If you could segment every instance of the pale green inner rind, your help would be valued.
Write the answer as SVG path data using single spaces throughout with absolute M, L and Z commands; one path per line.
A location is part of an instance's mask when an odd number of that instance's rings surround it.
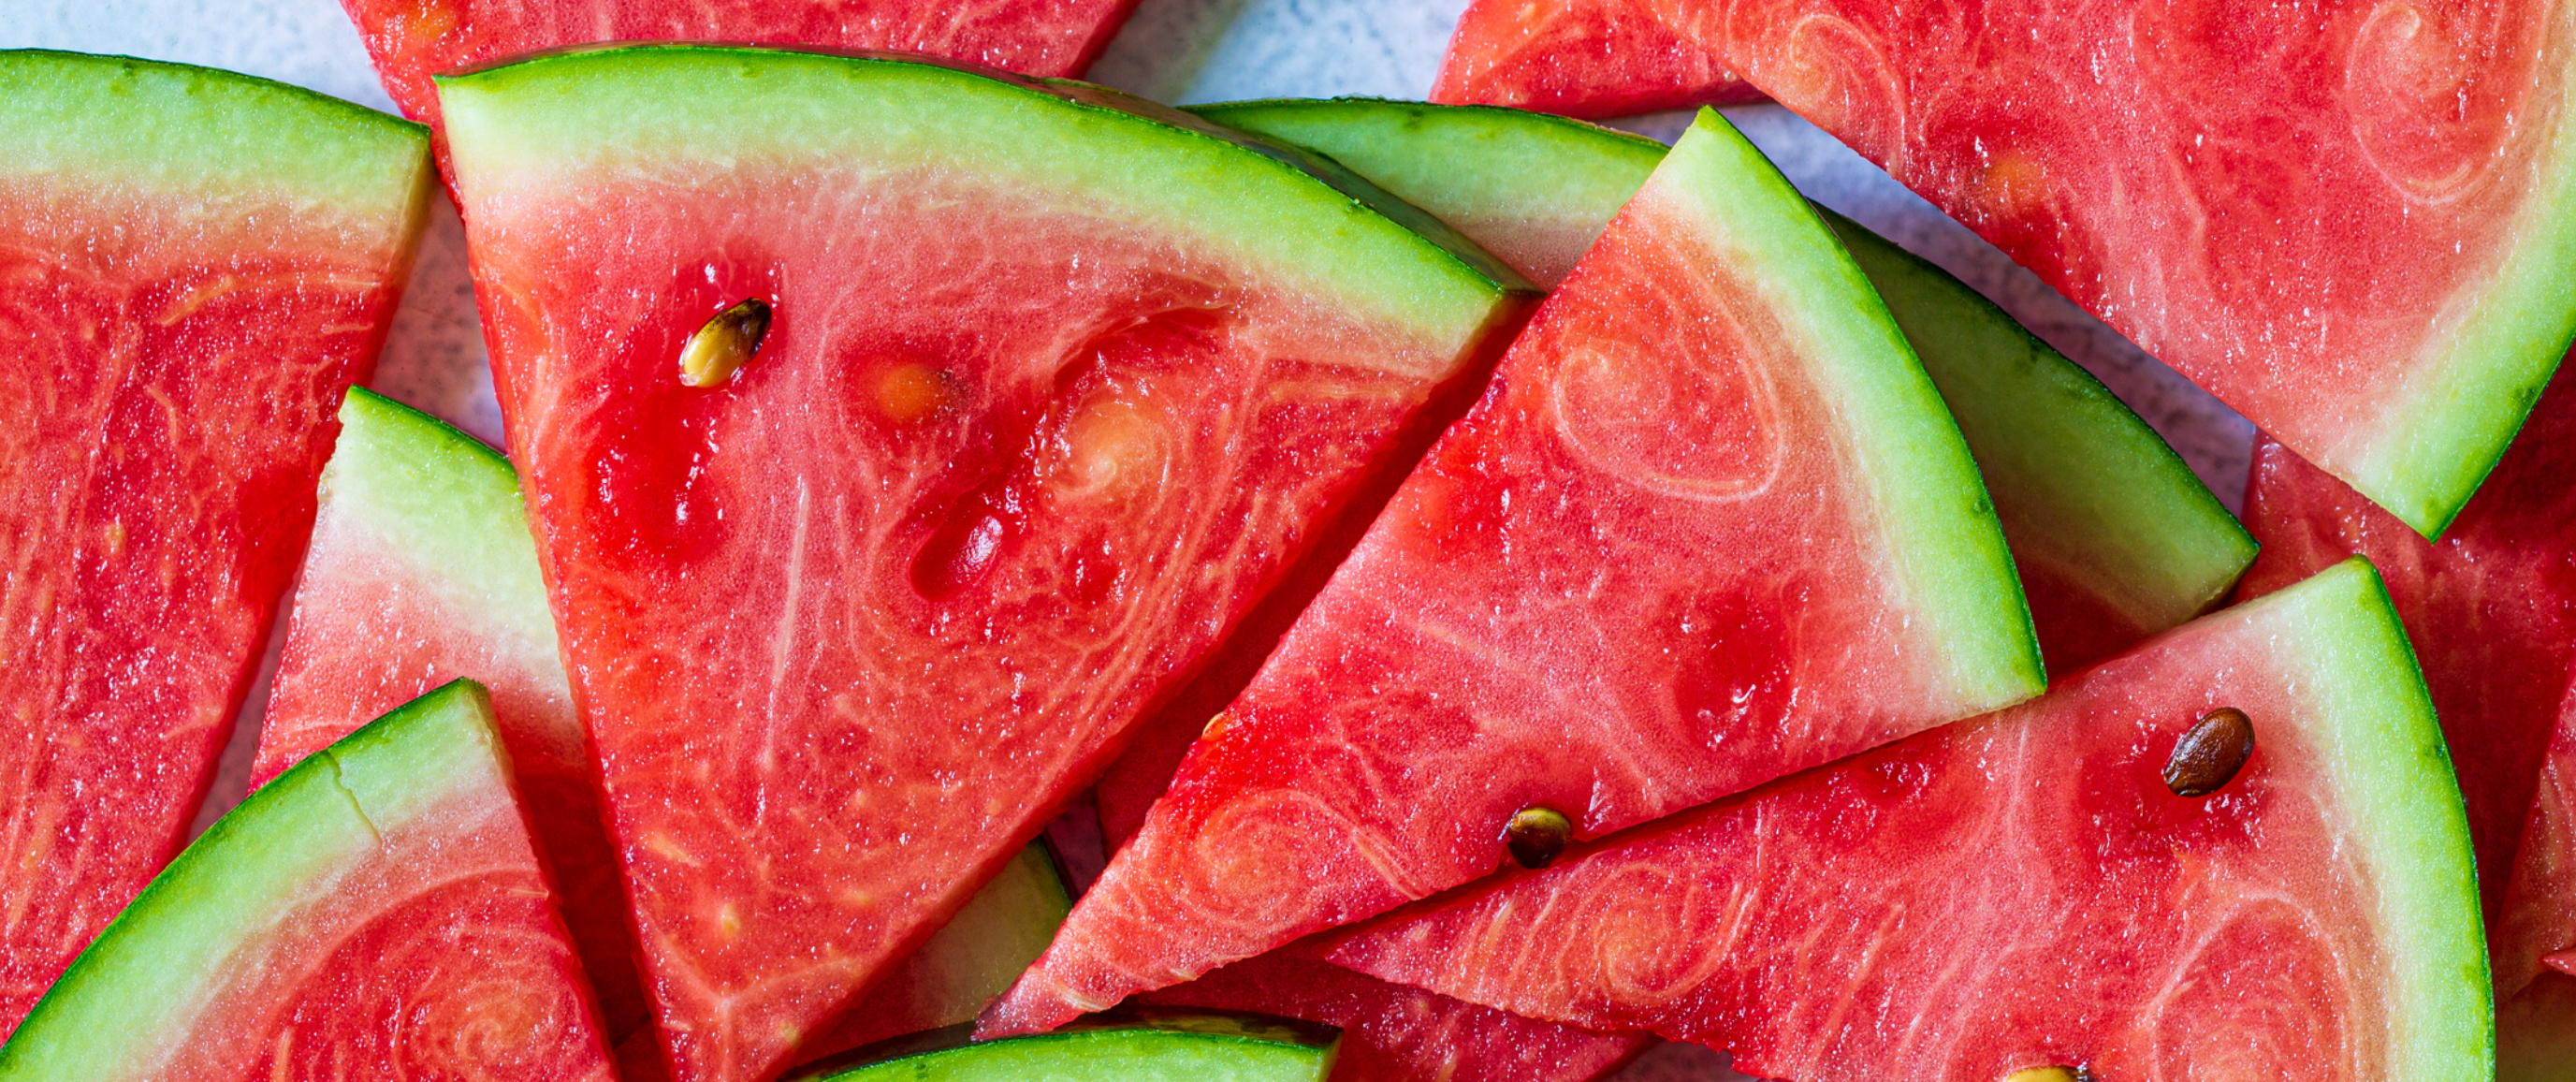
M 2390 982 L 2382 997 L 2389 1013 L 2392 1082 L 2492 1078 L 2494 1047 L 2491 981 L 2464 805 L 2433 708 L 2402 627 L 2376 572 L 2357 556 L 2254 604 L 2298 607 L 2294 634 L 2279 636 L 2284 664 L 2303 669 L 2298 691 L 2309 698 L 2321 722 L 2312 734 L 2336 788 L 2331 794 L 2361 851 L 2353 859 L 2369 869 L 2378 892 L 2375 926 L 2386 939 Z
M 1883 536 L 1899 596 L 1889 602 L 1914 625 L 1896 629 L 1947 666 L 1941 684 L 1965 714 L 2001 707 L 2039 693 L 2045 680 L 2026 603 L 1982 479 L 1940 395 L 1869 281 L 1803 197 L 1718 112 L 1704 109 L 1647 186 L 1671 192 L 1694 210 L 1750 287 L 1763 290 L 1802 355 L 1820 396 L 1833 403 L 1835 420 L 1856 437 L 1848 442 L 1852 482 L 1866 493 L 1855 500 Z
M 60 175 L 95 185 L 180 193 L 235 193 L 398 223 L 406 229 L 386 236 L 399 247 L 408 244 L 408 227 L 425 208 L 432 175 L 427 128 L 343 101 L 256 77 L 184 65 L 44 50 L 0 51 L 0 176 Z
M 1477 340 L 1521 282 L 1480 253 L 1465 255 L 1420 236 L 1274 152 L 1265 153 L 1213 133 L 1154 120 L 1095 101 L 1075 101 L 1060 90 L 927 63 L 710 46 L 639 46 L 551 55 L 438 80 L 446 128 L 469 215 L 525 199 L 552 205 L 576 198 L 580 186 L 643 164 L 694 163 L 728 170 L 756 160 L 772 170 L 937 167 L 981 179 L 1033 208 L 1055 199 L 1069 213 L 1132 219 L 1138 228 L 1258 269 L 1262 284 L 1294 291 L 1412 335 L 1444 354 Z
M 482 788 L 506 793 L 488 697 L 479 686 L 460 681 L 423 696 L 300 763 L 249 796 L 174 860 L 71 966 L 0 1051 L 0 1079 L 91 1081 L 153 1078 L 236 968 L 263 964 L 245 956 L 377 851 L 380 834 L 449 799 Z
M 2514 226 L 2504 232 L 2511 245 L 2486 287 L 2453 297 L 2442 317 L 2450 329 L 2429 340 L 2382 417 L 2355 440 L 2349 461 L 2320 461 L 2362 493 L 2428 537 L 2438 538 L 2465 505 L 2505 451 L 2576 337 L 2576 61 L 2566 54 L 2575 44 L 2562 32 L 2555 55 L 2565 74 L 2558 88 L 2554 139 L 2540 156 L 2538 181 L 2524 197 Z M 2329 460 L 2341 449 L 2321 449 Z
M 554 644 L 555 631 L 516 473 L 504 457 L 473 438 L 429 416 L 364 389 L 352 389 L 339 412 L 343 428 L 320 482 L 322 516 L 348 516 L 364 523 L 373 540 L 398 550 L 409 566 L 452 594 L 448 599 L 499 640 Z
M 2169 446 L 2095 378 L 2016 324 L 2001 310 L 1949 274 L 1837 214 L 1821 212 L 1888 306 L 1944 398 L 1996 500 L 2014 555 L 2058 567 L 2151 633 L 2178 626 L 2215 604 L 2256 556 L 2256 542 Z
M 1646 180 L 1667 151 L 1656 141 L 1555 116 L 1481 106 L 1446 106 L 1367 99 L 1255 101 L 1191 107 L 1189 111 L 1221 124 L 1306 147 L 1338 160 L 1404 200 L 1452 222 L 1510 218 L 1555 219 L 1605 225 Z
M 1258 1035 L 1165 1028 L 1118 1028 L 1048 1033 L 969 1045 L 884 1061 L 831 1076 L 833 1082 L 1017 1082 L 1039 1078 L 1056 1082 L 1323 1082 L 1330 1074 L 1339 1042 L 1320 1046 L 1302 1041 L 1266 1039 Z
M 962 910 L 901 964 L 897 973 L 916 982 L 914 995 L 944 1002 L 942 1024 L 969 1021 L 994 997 L 1000 994 L 1044 952 L 1071 909 L 1072 899 L 1043 841 L 1027 846 L 971 898 Z

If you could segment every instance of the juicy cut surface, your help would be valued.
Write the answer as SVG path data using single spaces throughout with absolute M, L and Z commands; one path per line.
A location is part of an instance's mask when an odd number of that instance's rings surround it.
M 440 116 L 433 75 L 539 50 L 615 41 L 721 41 L 853 50 L 874 49 L 921 53 L 1039 76 L 1079 76 L 1124 21 L 1137 0 L 341 0 L 390 95 L 408 117 L 435 124 Z
M 1750 82 L 1854 148 L 2260 427 L 2429 535 L 2448 523 L 2504 448 L 2576 329 L 2565 283 L 2576 264 L 2576 100 L 2576 6 L 2557 0 L 2499 4 L 2346 0 L 2317 4 L 2243 4 L 2213 0 L 2089 0 L 2076 4 L 1951 7 L 1842 0 L 1715 0 L 1681 6 L 1718 30 L 1722 53 Z
M 732 157 L 619 158 L 577 187 L 478 186 L 481 143 L 450 113 L 475 260 L 513 444 L 525 473 L 574 688 L 597 750 L 663 1032 L 679 1079 L 756 1078 L 947 917 L 1117 751 L 1125 727 L 1271 585 L 1426 400 L 1471 358 L 1479 334 L 1358 315 L 1185 238 L 1196 224 L 1116 213 L 1116 202 L 873 149 L 808 159 L 793 145 Z M 748 296 L 770 303 L 775 319 L 755 354 L 728 383 L 684 386 L 675 359 L 708 318 Z M 742 61 L 943 81 L 971 99 L 988 80 L 891 64 L 792 59 Z M 1341 240 L 1393 227 L 1340 201 Z M 696 63 L 676 50 L 637 63 Z
M 1693 0 L 1473 0 L 1461 16 L 1430 95 L 1434 102 L 1509 106 L 1590 118 L 1611 118 L 1668 109 L 1759 101 L 1762 95 L 1729 70 L 1703 20 L 1692 18 Z
M 236 1082 L 488 1079 L 497 1082 L 612 1082 L 609 1063 L 586 985 L 511 790 L 484 693 L 461 680 L 362 729 L 259 789 L 190 846 L 74 964 L 0 1053 L 0 1077 L 17 1082 Z
M 1505 859 L 1498 836 L 1517 810 L 1540 804 L 1568 816 L 1578 837 L 1606 833 L 2028 694 L 2038 683 L 2026 616 L 1965 449 L 1890 320 L 1869 321 L 1864 281 L 1776 174 L 1724 183 L 1761 160 L 1707 113 L 1515 343 L 1481 402 L 1445 434 L 1246 689 L 1205 732 L 1168 791 L 1076 909 L 1048 953 L 985 1020 L 988 1033 L 1038 1029 L 1489 873 Z M 1756 281 L 1773 242 L 1820 255 L 1821 269 L 1784 256 Z M 1884 452 L 1909 448 L 1901 492 Z M 1720 196 L 1745 209 L 1720 222 Z M 1835 312 L 1827 331 L 1808 312 Z
M 0 1033 L 16 1023 L 59 971 L 178 849 L 207 785 L 302 542 L 339 392 L 369 368 L 399 287 L 396 221 L 330 238 L 282 229 L 254 240 L 224 218 L 257 210 L 292 218 L 282 200 L 207 210 L 145 191 L 107 200 L 73 180 L 0 175 L 0 547 L 6 562 L 0 612 L 9 664 L 0 668 L 0 723 L 12 734 L 0 756 L 0 850 L 9 854 L 0 889 Z
M 1499 879 L 1372 924 L 1323 951 L 1334 962 L 1501 1009 L 1599 1029 L 1642 1029 L 1735 1051 L 1737 1069 L 1761 1077 L 1812 1079 L 2001 1079 L 2033 1066 L 2085 1066 L 2099 1078 L 2468 1079 L 2485 1068 L 2486 1007 L 2465 835 L 2428 706 L 2382 595 L 2356 562 L 2279 597 L 2216 614 L 2073 678 L 2034 703 L 1952 726 L 1649 827 L 1537 873 Z M 2179 739 L 2221 706 L 2253 719 L 2252 757 L 2210 796 L 2178 797 L 2161 775 Z

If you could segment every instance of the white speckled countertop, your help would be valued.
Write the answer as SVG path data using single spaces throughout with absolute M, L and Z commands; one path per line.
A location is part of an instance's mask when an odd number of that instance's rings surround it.
M 1142 0 L 1139 10 L 1091 73 L 1092 79 L 1175 104 L 1273 97 L 1356 95 L 1421 98 L 1465 0 Z M 1730 109 L 1729 114 L 1805 193 L 1946 267 L 2101 378 L 2171 441 L 2232 508 L 2240 498 L 2252 429 L 2247 422 L 2078 309 L 1837 142 L 1776 106 Z M 0 48 L 41 47 L 124 54 L 233 69 L 290 82 L 390 111 L 356 34 L 334 0 L 8 0 L 9 18 L 0 21 Z M 462 234 L 454 212 L 441 204 L 373 386 L 498 443 L 501 431 L 464 266 Z M 1657 1048 L 1619 1078 L 1624 1082 L 1732 1078 L 1719 1055 L 1685 1045 Z M 265 676 L 249 701 L 202 825 L 241 795 L 256 722 L 265 705 Z M 1667 139 L 1679 134 L 1687 115 L 1647 116 L 1625 126 Z

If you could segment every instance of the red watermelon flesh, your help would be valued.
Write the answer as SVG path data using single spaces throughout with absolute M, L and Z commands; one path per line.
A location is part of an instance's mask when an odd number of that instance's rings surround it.
M 597 750 L 662 1031 L 680 1081 L 759 1078 L 964 901 L 1116 753 L 1126 727 L 1270 587 L 1442 386 L 1469 375 L 1520 303 L 1495 277 L 1271 155 L 1099 104 L 1105 97 L 913 62 L 721 48 L 643 47 L 555 56 L 448 79 L 442 89 L 477 280 L 517 460 L 523 465 L 573 685 Z M 684 386 L 674 359 L 708 318 L 747 296 L 772 305 L 776 320 L 737 377 L 712 389 Z
M 2428 3 L 2346 0 L 2309 4 L 2240 4 L 2207 0 L 2085 0 L 2066 4 L 1900 5 L 1870 0 L 1688 0 L 1668 9 L 1706 28 L 1726 66 L 1852 147 L 2263 429 L 2430 536 L 2448 524 L 2501 453 L 2576 331 L 2567 288 L 2576 258 L 2576 6 L 2558 0 Z
M 477 680 L 490 692 L 512 771 L 598 1001 L 610 1043 L 644 1026 L 648 1013 L 595 774 L 562 666 L 514 471 L 500 455 L 434 419 L 361 389 L 352 391 L 341 409 L 342 434 L 321 479 L 321 502 L 253 765 L 253 783 L 260 784 L 405 701 L 461 676 Z
M 2488 993 L 2466 830 L 2432 713 L 2394 614 L 2366 564 L 2356 559 L 2273 596 L 2210 616 L 2062 683 L 2040 701 L 1942 729 L 1649 827 L 1535 873 L 1498 878 L 1348 934 L 1325 955 L 1367 973 L 1535 1017 L 1599 1028 L 1637 1028 L 1734 1051 L 1739 1071 L 1800 1080 L 2002 1079 L 2034 1066 L 2082 1067 L 2104 1079 L 2475 1079 L 2489 1074 Z M 2207 796 L 2177 796 L 2163 776 L 2181 737 L 2222 706 L 2251 718 L 2251 759 Z
M 2518 846 L 2535 826 L 2535 797 L 2576 661 L 2576 483 L 2576 372 L 2553 381 L 2517 442 L 2441 542 L 2430 543 L 2329 475 L 2270 440 L 2258 442 L 2248 489 L 2246 521 L 2263 548 L 2240 585 L 2240 596 L 2259 596 L 2297 581 L 2352 554 L 2368 555 L 2384 576 L 2422 664 L 2466 795 L 2495 954 L 2499 991 L 2509 995 L 2538 971 L 2540 955 L 2575 943 L 2554 933 L 2524 940 L 2516 908 L 2551 904 L 2544 898 L 2515 899 L 2508 889 Z
M 1706 28 L 1694 16 L 1689 0 L 1473 0 L 1462 15 L 1429 96 L 1434 102 L 1507 106 L 1588 118 L 1617 117 L 1668 109 L 1759 101 L 1763 95 L 1727 69 Z
M 1544 804 L 1594 837 L 2036 692 L 2042 678 L 2000 533 L 1957 431 L 1884 308 L 1811 208 L 1713 111 L 1680 143 L 1515 343 L 1483 400 L 1447 432 L 1243 693 L 1197 742 L 1172 786 L 1074 911 L 1047 954 L 983 1020 L 987 1034 L 1041 1029 L 1489 873 L 1504 857 L 1499 833 L 1518 809 Z
M 1218 969 L 1198 979 L 1137 997 L 1145 1004 L 1265 1013 L 1340 1027 L 1342 1039 L 1330 1082 L 1587 1082 L 1615 1072 L 1653 1040 L 1641 1034 L 1599 1034 L 1525 1018 L 1368 977 L 1292 947 Z
M 0 712 L 8 731 L 0 761 L 0 868 L 0 1034 L 12 1028 L 62 968 L 182 846 L 260 657 L 269 622 L 304 539 L 340 393 L 372 366 L 407 268 L 428 178 L 424 136 L 413 126 L 300 90 L 202 69 L 60 53 L 0 52 L 0 275 L 0 537 L 9 556 L 0 587 Z
M 739 42 L 852 50 L 897 50 L 950 58 L 1038 76 L 1079 76 L 1124 21 L 1137 0 L 340 0 L 356 26 L 391 97 L 406 116 L 435 125 L 440 115 L 433 75 L 529 52 L 599 42 L 632 41 Z
M 0 1055 L 0 1078 L 154 1082 L 401 1082 L 436 1079 L 611 1081 L 607 1049 L 512 789 L 483 690 L 462 680 L 416 700 L 289 770 L 232 810 L 172 864 L 61 978 Z

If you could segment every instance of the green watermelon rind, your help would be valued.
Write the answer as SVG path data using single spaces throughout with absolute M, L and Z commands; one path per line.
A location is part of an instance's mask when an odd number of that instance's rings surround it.
M 1649 185 L 1670 183 L 1732 266 L 1758 269 L 1746 286 L 1773 295 L 1765 310 L 1778 313 L 1822 399 L 1833 403 L 1836 424 L 1854 433 L 1842 473 L 1859 492 L 1850 502 L 1876 517 L 1893 587 L 1905 592 L 1888 607 L 1909 615 L 1908 633 L 1947 664 L 1939 684 L 1970 713 L 2000 707 L 2040 693 L 2046 683 L 2031 618 L 1991 500 L 1955 421 L 1906 337 L 1860 268 L 1811 206 L 1751 143 L 1713 109 L 1703 109 Z
M 2346 462 L 2331 448 L 2318 448 L 2317 461 L 2427 537 L 2439 539 L 2500 460 L 2576 338 L 2576 209 L 2576 62 L 2569 59 L 2571 43 L 2563 33 L 2553 54 L 2564 72 L 2556 93 L 2554 138 L 2536 162 L 2537 184 L 2523 197 L 2508 250 L 2483 290 L 2466 290 L 2450 298 L 2441 319 L 2446 329 L 2426 344 L 2428 355 L 2411 367 L 2388 413 L 2373 420 L 2361 437 L 2363 453 Z
M 1128 1008 L 1050 1032 L 991 1041 L 973 1042 L 971 1024 L 926 1033 L 858 1053 L 876 1060 L 854 1068 L 801 1075 L 799 1082 L 997 1082 L 1037 1077 L 1104 1082 L 1322 1082 L 1331 1076 L 1340 1048 L 1339 1029 L 1288 1018 L 1179 1008 Z
M 2389 1010 L 2392 1079 L 2468 1079 L 2492 1077 L 2495 1052 L 2492 988 L 2465 807 L 2428 692 L 2397 612 L 2380 577 L 2365 558 L 2353 557 L 2292 588 L 2249 603 L 2246 608 L 2299 605 L 2306 626 L 2272 636 L 2278 663 L 2294 672 L 2323 724 L 2310 731 L 2326 776 L 2340 783 L 2330 795 L 2363 851 L 2355 860 L 2372 871 L 2379 889 L 2375 921 L 2390 955 L 2389 985 L 2379 991 Z
M 428 128 L 357 105 L 271 80 L 189 65 L 49 50 L 0 50 L 0 145 L 9 148 L 0 175 L 55 175 L 127 190 L 185 193 L 241 192 L 304 207 L 319 203 L 373 227 L 395 226 L 385 237 L 391 246 L 404 247 L 426 207 L 432 181 Z
M 1194 251 L 1224 253 L 1224 262 L 1261 269 L 1265 287 L 1285 286 L 1423 339 L 1435 352 L 1454 353 L 1497 324 L 1505 298 L 1531 292 L 1527 282 L 1429 216 L 1302 152 L 1260 144 L 1182 113 L 1083 84 L 1029 80 L 924 58 L 800 52 L 714 45 L 632 45 L 563 51 L 437 79 L 448 140 L 462 163 L 459 189 L 468 207 L 559 187 L 553 178 L 586 172 L 599 160 L 778 157 L 784 163 L 850 161 L 849 146 L 865 147 L 864 161 L 928 164 L 1001 181 L 1030 201 L 1062 192 L 1068 212 L 1160 224 Z
M 1998 508 L 2016 560 L 2053 559 L 2147 632 L 2178 626 L 2219 602 L 2255 556 L 2254 540 L 2171 447 L 2106 387 L 1956 278 L 1831 211 L 1820 211 L 1887 304 L 1957 420 Z M 1562 117 L 1505 108 L 1345 98 L 1261 100 L 1189 107 L 1198 116 L 1330 155 L 1400 197 L 1455 223 L 1520 218 L 1589 223 L 1596 233 L 1635 194 L 1668 150 L 1654 140 Z
M 2104 599 L 2151 633 L 2181 625 L 2219 603 L 2255 558 L 2258 544 L 2172 447 L 2095 377 L 2029 332 L 1990 301 L 1947 272 L 1828 209 L 1820 212 L 1890 306 L 1966 436 L 1983 475 L 2008 477 L 2012 484 L 1990 486 L 1999 496 L 2023 504 L 2022 514 L 2004 515 L 2019 559 L 2055 558 L 2090 571 L 2080 578 L 2096 591 L 2119 587 L 2125 596 Z
M 1488 106 L 1442 105 L 1369 98 L 1273 99 L 1190 106 L 1186 110 L 1212 122 L 1311 149 L 1337 160 L 1398 197 L 1450 222 L 1515 215 L 1605 223 L 1636 191 L 1668 151 L 1663 144 L 1647 138 L 1549 114 Z
M 457 681 L 412 701 L 298 764 L 249 796 L 172 861 L 71 965 L 0 1050 L 0 1080 L 149 1078 L 174 1050 L 164 1045 L 188 1032 L 225 975 L 241 964 L 233 956 L 264 929 L 295 919 L 305 901 L 323 896 L 378 848 L 380 836 L 464 793 L 508 789 L 488 694 L 471 681 Z
M 350 392 L 339 411 L 343 430 L 320 480 L 320 502 L 329 515 L 363 522 L 376 543 L 398 553 L 415 572 L 414 582 L 450 593 L 451 610 L 473 621 L 486 641 L 545 643 L 551 656 L 556 636 L 516 470 L 499 452 L 441 420 L 359 387 Z

